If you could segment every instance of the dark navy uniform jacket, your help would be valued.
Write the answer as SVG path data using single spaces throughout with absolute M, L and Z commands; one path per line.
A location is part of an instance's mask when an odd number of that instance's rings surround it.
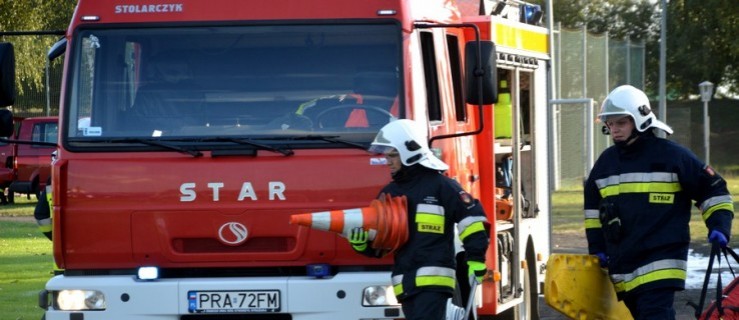
M 590 254 L 605 253 L 609 256 L 609 274 L 619 297 L 626 293 L 656 288 L 684 288 L 687 270 L 687 254 L 690 240 L 689 225 L 692 201 L 699 208 L 708 230 L 720 230 L 729 240 L 733 210 L 733 202 L 723 179 L 710 167 L 705 165 L 689 150 L 671 141 L 647 133 L 640 136 L 632 145 L 625 147 L 612 146 L 604 151 L 595 164 L 586 182 L 584 192 L 585 226 Z
M 454 236 L 456 238 L 455 225 L 465 250 L 467 260 L 484 262 L 489 239 L 487 228 L 487 220 L 481 204 L 469 194 L 454 180 L 435 171 L 418 165 L 405 168 L 408 178 L 395 180 L 382 189 L 381 194 L 389 194 L 393 196 L 406 195 L 408 204 L 408 216 L 409 238 L 405 245 L 396 252 L 392 276 L 395 295 L 401 300 L 421 290 L 429 290 L 453 293 L 456 281 L 455 269 L 456 265 Z M 374 249 L 368 248 L 366 254 Z

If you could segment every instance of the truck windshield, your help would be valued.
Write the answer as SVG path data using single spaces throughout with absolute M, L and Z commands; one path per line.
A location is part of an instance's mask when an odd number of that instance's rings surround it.
M 400 26 L 394 23 L 348 24 L 329 24 L 169 27 L 118 29 L 82 29 L 76 34 L 69 67 L 68 85 L 66 141 L 79 147 L 101 145 L 83 142 L 108 141 L 112 138 L 157 138 L 206 143 L 214 140 L 203 137 L 261 138 L 265 141 L 281 141 L 273 138 L 324 135 L 367 144 L 382 126 L 393 119 L 403 117 L 399 70 L 401 63 Z M 314 139 L 292 139 L 307 143 Z

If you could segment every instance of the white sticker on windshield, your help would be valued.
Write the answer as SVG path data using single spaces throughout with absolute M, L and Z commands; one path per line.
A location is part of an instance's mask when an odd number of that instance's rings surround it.
M 90 126 L 92 127 L 87 127 L 83 128 L 83 135 L 86 136 L 101 136 L 102 134 L 102 128 L 97 126 Z

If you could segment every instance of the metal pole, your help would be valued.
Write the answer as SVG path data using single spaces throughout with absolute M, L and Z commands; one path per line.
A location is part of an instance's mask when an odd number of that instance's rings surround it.
M 556 90 L 554 74 L 556 74 L 556 59 L 554 39 L 554 30 L 553 15 L 551 10 L 553 1 L 547 0 L 545 2 L 546 5 L 545 12 L 547 12 L 546 19 L 547 28 L 549 32 L 548 43 L 547 43 L 550 55 L 550 59 L 548 63 L 549 72 L 547 72 L 547 81 L 548 85 L 547 90 L 547 101 L 554 99 L 556 95 Z M 556 162 L 555 158 L 556 153 L 555 149 L 557 143 L 552 140 L 555 138 L 556 129 L 555 114 L 550 106 L 547 109 L 547 118 L 549 122 L 548 130 L 549 140 L 553 142 L 548 144 L 548 163 L 550 168 L 554 168 Z M 554 170 L 549 170 L 549 187 L 550 191 L 556 190 L 557 186 L 555 180 Z
M 704 101 L 703 111 L 704 123 L 704 142 L 705 158 L 705 162 L 707 166 L 710 162 L 710 120 L 708 112 L 708 101 Z
M 660 42 L 660 55 L 659 78 L 659 106 L 658 110 L 659 112 L 658 117 L 662 122 L 667 123 L 666 118 L 666 52 L 666 43 L 667 39 L 666 35 L 667 7 L 666 0 L 661 0 L 661 19 Z M 666 137 L 666 134 L 661 130 L 657 130 L 660 137 Z
M 51 115 L 50 98 L 50 63 L 49 59 L 44 59 L 46 60 L 45 71 L 45 86 L 46 100 L 45 113 L 46 117 Z
M 610 85 L 610 52 L 609 54 L 610 48 L 610 39 L 609 34 L 607 31 L 605 34 L 606 39 L 605 40 L 605 75 L 606 73 L 605 80 L 605 85 L 606 91 L 604 96 L 607 96 L 610 91 L 611 86 Z M 605 148 L 610 147 L 610 140 L 605 135 L 601 135 L 605 138 Z M 600 124 L 603 125 L 605 124 Z
M 588 61 L 587 56 L 587 27 L 583 25 L 582 30 L 582 55 L 583 59 L 582 72 L 582 78 L 583 82 L 582 87 L 582 96 L 584 97 L 588 96 L 587 87 L 587 83 L 588 79 L 587 74 L 587 65 Z
M 587 109 L 586 116 L 586 132 L 587 138 L 586 142 L 589 147 L 585 149 L 586 155 L 585 159 L 587 166 L 584 177 L 588 177 L 590 169 L 594 166 L 594 118 L 595 120 L 594 111 L 594 99 L 588 99 L 589 101 L 585 103 L 586 109 Z
M 633 84 L 631 76 L 631 45 L 630 38 L 627 36 L 625 40 L 626 44 L 625 43 L 626 51 L 626 83 L 630 85 L 634 85 Z M 643 89 L 645 88 L 640 88 Z
M 560 140 L 561 134 L 560 129 L 561 121 L 558 105 L 550 106 L 552 128 L 550 131 L 552 135 L 550 136 L 551 145 L 550 149 L 551 153 L 550 168 L 552 168 L 550 175 L 552 190 L 558 190 L 561 186 L 561 172 L 560 167 L 561 159 Z M 561 43 L 562 34 L 561 22 L 557 22 L 557 42 L 555 46 L 553 36 L 550 36 L 550 42 L 552 54 L 551 62 L 553 70 L 549 72 L 549 76 L 552 80 L 550 84 L 552 92 L 549 100 L 561 98 L 561 59 L 562 48 Z M 552 29 L 552 35 L 555 33 Z M 551 7 L 551 0 L 549 5 Z M 547 11 L 551 13 L 553 11 Z

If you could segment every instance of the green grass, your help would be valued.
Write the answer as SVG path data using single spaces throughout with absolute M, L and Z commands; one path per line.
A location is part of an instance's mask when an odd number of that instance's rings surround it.
M 24 195 L 16 194 L 13 204 L 5 205 L 0 205 L 0 217 L 20 217 L 27 216 L 32 217 L 34 208 L 37 202 L 36 196 L 30 196 L 30 199 Z
M 51 242 L 38 232 L 35 221 L 0 221 L 0 313 L 3 319 L 25 320 L 30 319 L 40 319 L 44 311 L 37 306 L 38 294 L 50 277 L 53 266 L 52 249 Z M 33 203 L 29 202 L 25 204 L 20 203 L 15 206 L 25 209 L 18 212 L 17 216 L 33 214 Z M 7 206 L 3 206 L 1 210 L 3 216 L 8 216 Z

